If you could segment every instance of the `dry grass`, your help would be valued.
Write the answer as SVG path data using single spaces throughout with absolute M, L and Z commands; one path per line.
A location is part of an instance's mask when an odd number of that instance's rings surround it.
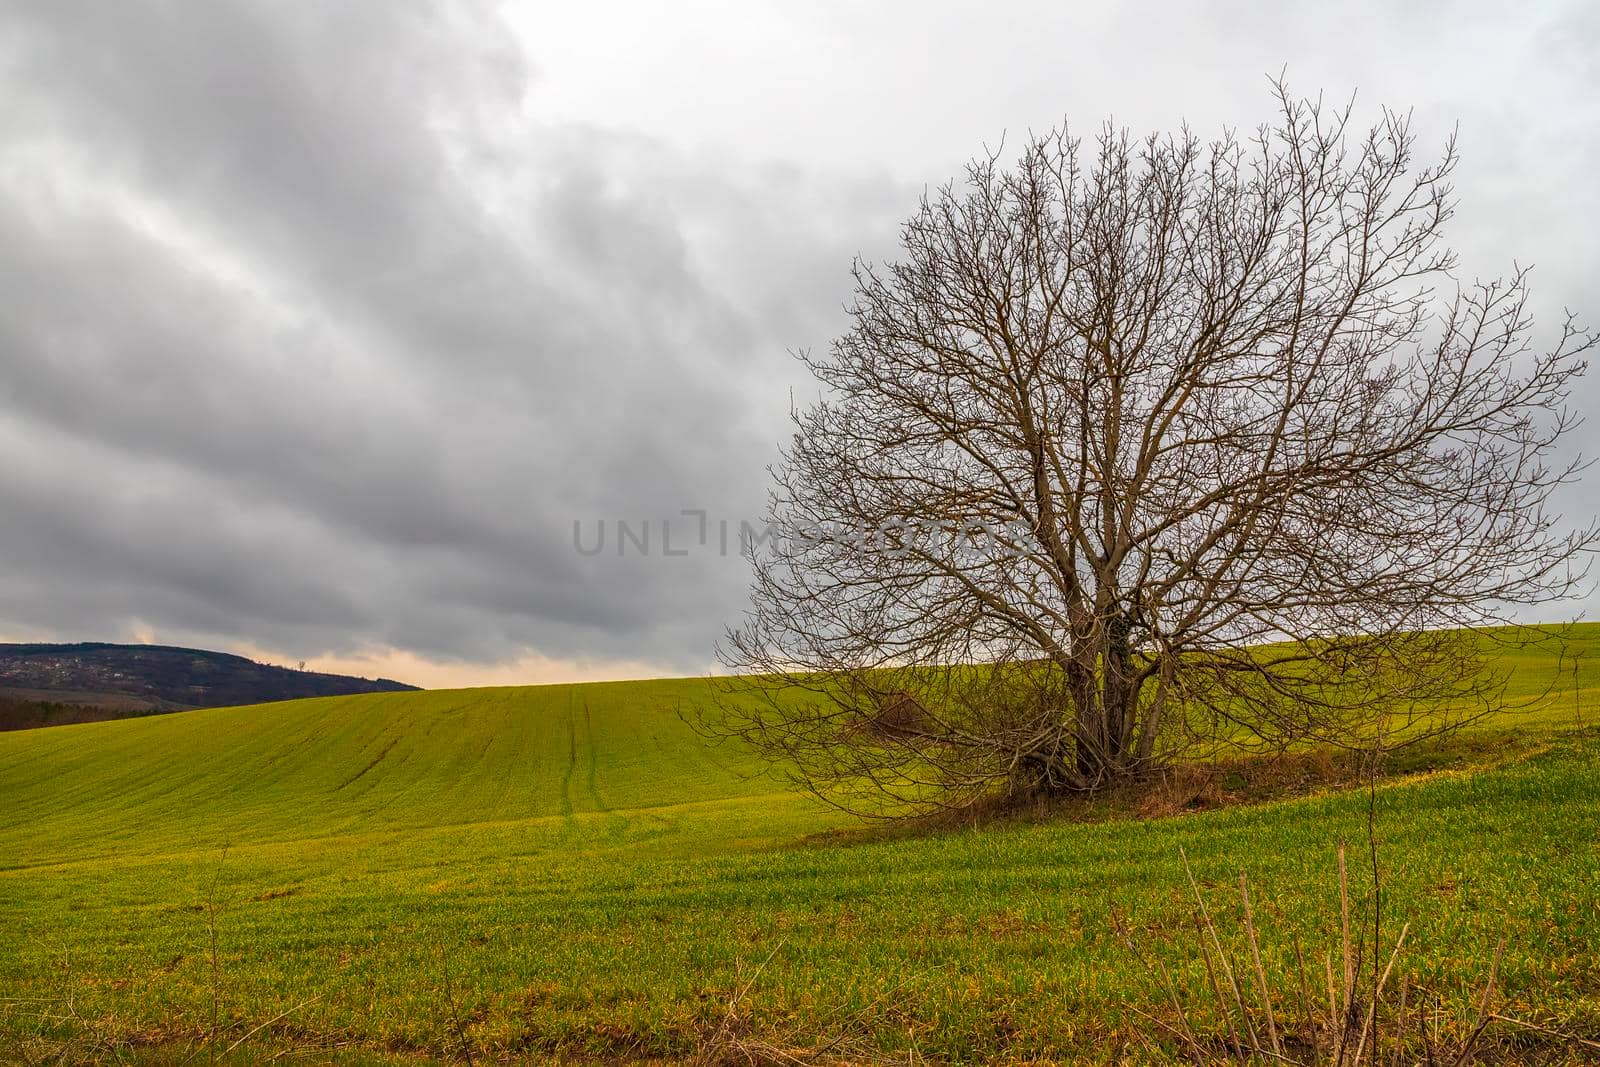
M 1269 977 L 1248 878 L 1241 870 L 1238 882 L 1239 929 L 1225 934 L 1185 858 L 1184 866 L 1193 899 L 1193 937 L 1186 954 L 1203 962 L 1207 981 L 1201 998 L 1185 997 L 1166 963 L 1185 950 L 1153 952 L 1119 919 L 1118 934 L 1157 990 L 1169 1013 L 1133 1009 L 1149 1026 L 1140 1036 L 1151 1053 L 1164 1059 L 1174 1051 L 1194 1064 L 1279 1064 L 1300 1067 L 1352 1067 L 1409 1064 L 1454 1067 L 1483 1063 L 1571 1063 L 1600 1048 L 1600 1043 L 1550 1026 L 1527 1022 L 1496 1011 L 1504 938 L 1496 948 L 1481 987 L 1464 1003 L 1451 1003 L 1448 994 L 1413 982 L 1406 966 L 1410 925 L 1404 923 L 1389 943 L 1378 942 L 1382 925 L 1356 914 L 1345 844 L 1337 850 L 1338 909 L 1336 942 L 1308 958 L 1298 940 L 1292 941 L 1293 974 Z M 1506 1041 L 1517 1032 L 1540 1040 Z M 1491 1025 L 1504 1032 L 1490 1036 Z

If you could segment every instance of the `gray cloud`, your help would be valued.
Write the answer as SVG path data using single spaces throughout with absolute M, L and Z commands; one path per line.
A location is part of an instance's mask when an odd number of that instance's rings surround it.
M 0 433 L 17 461 L 0 471 L 3 619 L 10 629 L 104 636 L 132 626 L 312 655 L 386 644 L 434 657 L 494 660 L 528 651 L 700 665 L 744 583 L 737 561 L 702 552 L 688 559 L 581 557 L 572 550 L 573 519 L 656 518 L 698 505 L 736 516 L 757 510 L 787 343 L 825 340 L 836 318 L 852 241 L 875 229 L 885 189 L 803 175 L 718 171 L 646 138 L 524 121 L 517 111 L 534 73 L 492 20 L 449 21 L 428 6 L 39 5 L 7 31 L 0 87 L 10 106 L 0 206 Z M 783 189 L 837 215 L 832 240 L 796 226 Z
M 1212 6 L 1152 26 L 1134 11 L 1076 15 L 1018 4 L 1009 19 L 977 26 L 957 8 L 928 7 L 919 25 L 854 8 L 731 28 L 739 48 L 675 29 L 652 45 L 651 8 L 636 11 L 634 72 L 592 33 L 522 37 L 473 5 L 82 2 L 10 4 L 0 27 L 0 441 L 0 635 L 122 638 L 144 629 L 165 640 L 270 648 L 298 658 L 387 646 L 428 658 L 489 663 L 533 653 L 703 667 L 716 634 L 743 606 L 744 567 L 712 550 L 665 558 L 626 556 L 574 552 L 573 520 L 660 519 L 694 507 L 734 520 L 756 514 L 796 374 L 786 349 L 822 345 L 840 327 L 852 254 L 884 255 L 921 185 L 942 180 L 986 137 L 1069 114 L 1082 126 L 1112 111 L 1136 125 L 1251 120 L 1263 107 L 1261 74 L 1289 60 L 1332 91 L 1376 81 L 1374 99 L 1412 102 L 1432 131 L 1461 116 L 1467 158 L 1459 239 L 1473 268 L 1500 272 L 1514 258 L 1539 259 L 1542 314 L 1568 303 L 1597 315 L 1594 195 L 1575 192 L 1598 165 L 1594 16 L 1578 5 L 1542 12 L 1505 44 L 1506 13 L 1483 10 L 1477 30 L 1424 8 L 1327 27 L 1323 17 Z M 1486 94 L 1468 60 L 1484 40 L 1498 41 L 1499 94 Z M 584 119 L 564 84 L 592 96 Z M 981 36 L 1019 30 L 1009 49 Z M 1124 78 L 1133 42 L 1142 67 Z M 1569 506 L 1593 511 L 1587 489 Z

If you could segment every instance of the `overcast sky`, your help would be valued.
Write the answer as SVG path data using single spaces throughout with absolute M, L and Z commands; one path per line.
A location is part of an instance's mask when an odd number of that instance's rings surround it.
M 0 0 L 0 640 L 144 640 L 204 646 L 435 685 L 703 672 L 720 629 L 743 609 L 747 572 L 735 553 L 721 553 L 716 523 L 756 517 L 790 402 L 807 388 L 788 352 L 823 347 L 842 325 L 852 256 L 883 259 L 922 188 L 945 181 L 987 143 L 1062 121 L 1088 131 L 1109 117 L 1142 132 L 1188 122 L 1204 135 L 1271 117 L 1265 75 L 1285 69 L 1297 90 L 1411 109 L 1429 147 L 1460 122 L 1459 213 L 1450 233 L 1468 279 L 1534 263 L 1535 310 L 1550 327 L 1564 304 L 1600 320 L 1600 5 L 1305 4 L 633 4 Z M 616 520 L 652 523 L 650 551 L 616 556 Z M 1562 503 L 1583 519 L 1596 511 L 1598 473 Z M 1579 405 L 1600 410 L 1600 385 L 1591 374 Z

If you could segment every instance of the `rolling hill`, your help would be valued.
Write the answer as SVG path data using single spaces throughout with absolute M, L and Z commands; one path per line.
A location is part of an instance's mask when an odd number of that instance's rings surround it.
M 9 735 L 0 755 L 0 864 L 39 862 L 63 855 L 70 841 L 99 853 L 133 853 L 468 824 L 501 823 L 622 810 L 646 810 L 774 792 L 780 785 L 755 776 L 755 762 L 730 748 L 711 748 L 676 715 L 677 707 L 704 694 L 705 681 L 685 680 L 357 695 L 223 709 Z
M 385 679 L 372 680 L 272 666 L 227 653 L 167 646 L 81 643 L 73 644 L 0 644 L 0 729 L 14 729 L 208 707 L 232 706 L 311 697 L 411 690 L 416 687 Z
M 1117 1051 L 1145 1062 L 1138 1014 L 1167 1004 L 1115 930 L 1140 930 L 1186 996 L 1205 989 L 1205 971 L 1183 945 L 1192 910 L 1185 861 L 1208 894 L 1223 894 L 1244 870 L 1257 888 L 1268 973 L 1292 972 L 1291 936 L 1320 955 L 1337 923 L 1331 860 L 1339 842 L 1364 839 L 1366 795 L 1308 788 L 1277 801 L 1145 822 L 1087 808 L 1074 817 L 909 835 L 878 833 L 793 791 L 739 748 L 709 746 L 679 714 L 708 696 L 703 679 L 342 696 L 0 735 L 0 958 L 0 1056 L 160 1062 L 243 1043 L 226 1063 L 284 1050 L 349 1063 L 688 1057 L 737 1017 L 737 1034 L 788 1049 L 846 1048 L 842 1058 L 1101 1060 Z M 1376 794 L 1388 922 L 1413 924 L 1405 972 L 1451 1005 L 1440 1026 L 1471 1026 L 1471 997 L 1503 935 L 1502 990 L 1512 1004 L 1587 1033 L 1600 1027 L 1599 914 L 1600 730 L 1600 626 L 1579 630 L 1581 698 L 1569 687 L 1534 714 L 1486 724 L 1451 751 L 1422 758 Z M 1571 666 L 1533 653 L 1511 664 L 1519 692 L 1541 691 Z

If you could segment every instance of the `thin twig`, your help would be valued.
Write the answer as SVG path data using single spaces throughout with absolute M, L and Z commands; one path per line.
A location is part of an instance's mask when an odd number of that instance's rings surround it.
M 1507 1023 L 1591 1049 L 1600 1050 L 1600 1043 L 1565 1032 L 1505 1015 L 1490 1012 L 1489 1019 Z
M 230 1054 L 251 1037 L 261 1030 L 278 1022 L 297 1011 L 321 999 L 324 994 L 320 993 L 254 1027 L 227 1047 L 222 1055 L 226 1056 Z
M 1279 1037 L 1269 989 L 1261 956 L 1258 939 L 1254 922 L 1247 877 L 1243 871 L 1240 871 L 1240 889 L 1247 934 L 1249 941 L 1259 990 L 1266 1015 L 1269 1037 L 1274 1052 L 1281 1056 L 1282 1048 Z
M 1476 1025 L 1467 1038 L 1458 1054 L 1452 1062 L 1452 1067 L 1458 1067 L 1462 1064 L 1466 1063 L 1476 1043 L 1490 1020 L 1489 1006 L 1494 992 L 1506 938 L 1502 936 L 1497 946 L 1491 965 L 1490 972 L 1481 997 Z
M 1363 1020 L 1354 1060 L 1354 1064 L 1359 1064 L 1367 1041 L 1369 1024 L 1372 1028 L 1373 1040 L 1373 1058 L 1376 1063 L 1378 1053 L 1376 1032 L 1378 999 L 1398 956 L 1409 930 L 1409 924 L 1405 924 L 1402 928 L 1388 961 L 1374 987 L 1374 1002 L 1369 1008 L 1367 1019 Z M 1374 961 L 1378 958 L 1374 952 Z
M 1253 1023 L 1244 1005 L 1241 992 L 1232 967 L 1225 952 L 1188 861 L 1186 853 L 1180 846 L 1180 851 L 1188 878 L 1198 906 L 1224 974 L 1227 978 L 1234 1001 L 1250 1039 L 1250 1045 L 1257 1048 L 1260 1044 Z

